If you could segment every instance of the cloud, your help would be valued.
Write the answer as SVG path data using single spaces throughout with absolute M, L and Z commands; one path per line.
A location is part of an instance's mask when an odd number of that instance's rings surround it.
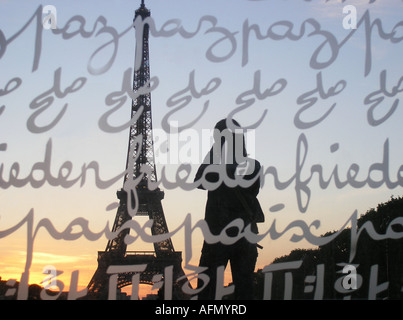
M 77 256 L 64 255 L 41 252 L 37 252 L 35 251 L 33 255 L 33 263 L 38 264 L 44 265 L 61 264 L 76 263 L 88 259 L 88 256 L 83 255 Z M 26 254 L 25 252 L 24 255 Z

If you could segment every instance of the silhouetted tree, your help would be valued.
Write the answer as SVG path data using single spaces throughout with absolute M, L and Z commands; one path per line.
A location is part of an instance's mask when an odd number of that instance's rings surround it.
M 308 276 L 317 277 L 317 266 L 324 264 L 323 299 L 342 299 L 347 296 L 353 299 L 368 299 L 369 281 L 371 274 L 371 267 L 377 266 L 377 284 L 388 282 L 388 289 L 378 294 L 377 299 L 403 299 L 403 237 L 397 233 L 403 234 L 403 221 L 396 221 L 394 225 L 389 224 L 395 219 L 403 216 L 403 197 L 391 198 L 388 202 L 379 204 L 376 209 L 370 209 L 356 221 L 358 230 L 364 226 L 372 226 L 376 233 L 382 236 L 389 229 L 396 233 L 394 239 L 374 240 L 365 230 L 361 233 L 356 248 L 356 253 L 353 260 L 349 262 L 351 243 L 351 229 L 345 229 L 332 241 L 315 249 L 297 249 L 284 256 L 275 259 L 272 263 L 288 262 L 302 260 L 301 268 L 292 271 L 293 283 L 292 299 L 311 299 L 313 295 L 312 291 L 306 290 L 306 280 Z M 348 264 L 358 265 L 357 272 L 362 278 L 361 286 L 356 290 L 346 293 L 337 291 L 334 286 L 339 278 L 344 276 L 341 272 L 343 264 Z M 284 274 L 290 271 L 276 271 L 276 275 L 273 279 L 272 290 L 272 299 L 284 299 Z M 263 282 L 264 276 L 260 269 L 256 275 L 256 288 L 257 298 L 261 299 L 263 292 Z M 328 237 L 337 231 L 332 231 L 321 236 Z

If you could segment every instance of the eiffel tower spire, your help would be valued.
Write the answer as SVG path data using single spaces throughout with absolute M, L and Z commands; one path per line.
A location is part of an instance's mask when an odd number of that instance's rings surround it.
M 133 208 L 128 208 L 129 203 L 133 206 L 135 201 L 134 192 L 137 192 L 138 202 L 136 215 L 145 215 L 154 221 L 151 230 L 153 235 L 165 234 L 169 232 L 165 218 L 161 201 L 164 197 L 164 193 L 159 189 L 149 190 L 148 181 L 157 182 L 157 176 L 155 166 L 152 130 L 151 94 L 149 90 L 142 94 L 150 85 L 149 39 L 149 26 L 144 24 L 141 42 L 137 38 L 135 64 L 140 66 L 135 69 L 133 79 L 133 92 L 138 94 L 137 98 L 132 100 L 131 111 L 131 118 L 138 117 L 137 121 L 130 127 L 126 166 L 127 172 L 124 179 L 124 184 L 142 176 L 141 181 L 135 186 L 136 190 L 131 190 L 128 195 L 125 187 L 117 192 L 119 203 L 112 231 L 119 233 L 116 237 L 108 241 L 105 251 L 98 252 L 98 267 L 88 286 L 88 294 L 93 297 L 103 299 L 107 298 L 109 282 L 107 271 L 110 266 L 121 266 L 147 264 L 147 268 L 140 274 L 140 282 L 149 284 L 153 284 L 156 278 L 165 279 L 165 274 L 169 269 L 171 273 L 167 278 L 174 279 L 172 286 L 175 298 L 183 298 L 179 285 L 187 281 L 181 266 L 181 252 L 176 252 L 170 238 L 163 241 L 154 243 L 154 251 L 144 252 L 127 251 L 127 246 L 124 240 L 130 229 L 119 231 L 124 224 L 133 218 L 129 212 L 133 212 Z M 116 282 L 117 288 L 121 288 L 132 283 L 133 272 L 126 272 L 118 275 Z M 139 9 L 135 11 L 134 21 L 140 16 L 143 20 L 150 16 L 150 12 L 145 6 L 143 0 Z M 149 166 L 148 175 L 140 171 L 145 166 Z M 139 44 L 142 50 L 137 50 Z M 182 278 L 178 283 L 177 278 Z

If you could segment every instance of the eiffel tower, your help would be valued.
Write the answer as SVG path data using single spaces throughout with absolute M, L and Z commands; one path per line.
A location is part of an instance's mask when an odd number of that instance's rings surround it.
M 130 195 L 132 201 L 128 201 L 128 194 L 123 188 L 117 192 L 119 204 L 112 231 L 119 234 L 113 239 L 108 241 L 105 251 L 98 251 L 98 267 L 87 287 L 88 291 L 87 298 L 92 299 L 108 299 L 110 282 L 117 288 L 112 288 L 112 292 L 125 286 L 132 284 L 134 277 L 139 277 L 140 283 L 153 285 L 157 282 L 165 284 L 160 292 L 171 292 L 170 296 L 165 295 L 163 299 L 187 299 L 180 288 L 187 280 L 181 265 L 183 253 L 175 251 L 170 237 L 163 241 L 154 243 L 154 251 L 127 251 L 127 246 L 124 240 L 129 233 L 129 229 L 118 230 L 128 221 L 132 219 L 127 206 L 136 202 L 131 190 Z M 151 230 L 153 235 L 159 235 L 169 233 L 161 202 L 165 194 L 158 188 L 150 191 L 147 181 L 157 182 L 157 176 L 155 167 L 152 129 L 151 95 L 148 89 L 148 93 L 139 92 L 137 98 L 132 100 L 131 117 L 138 116 L 138 112 L 142 112 L 135 123 L 131 125 L 129 133 L 129 142 L 126 166 L 127 171 L 124 180 L 124 184 L 143 175 L 136 187 L 138 203 L 136 215 L 147 216 L 154 221 Z M 149 26 L 145 23 L 143 27 L 142 50 L 137 50 L 138 41 L 136 41 L 136 62 L 140 67 L 134 70 L 133 89 L 134 94 L 140 90 L 149 87 L 150 76 L 149 53 Z M 119 273 L 113 277 L 107 272 L 110 266 L 124 266 L 147 264 L 146 269 L 140 273 L 133 271 Z M 150 11 L 145 7 L 144 0 L 142 0 L 140 8 L 135 11 L 134 22 L 139 16 L 143 20 L 150 16 Z M 147 165 L 150 169 L 147 174 L 142 173 L 140 169 Z M 132 294 L 132 300 L 139 297 Z M 165 291 L 168 285 L 170 290 Z

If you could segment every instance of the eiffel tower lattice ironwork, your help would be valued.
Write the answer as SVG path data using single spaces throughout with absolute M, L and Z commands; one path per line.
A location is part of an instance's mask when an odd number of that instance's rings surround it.
M 105 251 L 98 252 L 98 267 L 87 287 L 88 291 L 87 297 L 97 299 L 108 299 L 110 282 L 119 289 L 132 283 L 134 277 L 139 276 L 140 283 L 151 284 L 162 280 L 165 288 L 160 292 L 170 292 L 165 289 L 170 280 L 169 288 L 172 296 L 163 298 L 182 299 L 187 299 L 182 293 L 181 287 L 187 280 L 181 265 L 182 259 L 181 252 L 175 251 L 170 237 L 163 241 L 154 243 L 154 251 L 127 251 L 127 246 L 124 240 L 129 233 L 129 229 L 118 231 L 126 222 L 132 219 L 128 209 L 129 203 L 132 207 L 136 199 L 130 191 L 131 201 L 128 201 L 128 194 L 124 188 L 116 192 L 119 200 L 119 205 L 112 230 L 119 233 L 114 239 L 108 241 Z M 151 191 L 148 187 L 148 180 L 156 183 L 157 179 L 155 164 L 152 131 L 151 98 L 150 90 L 143 94 L 140 90 L 149 87 L 150 83 L 149 44 L 149 24 L 143 23 L 143 34 L 141 46 L 142 50 L 138 50 L 139 40 L 136 41 L 136 62 L 140 68 L 135 68 L 133 80 L 133 88 L 134 94 L 138 93 L 137 98 L 132 100 L 131 117 L 136 117 L 141 113 L 136 122 L 131 125 L 129 135 L 129 141 L 126 167 L 127 171 L 124 183 L 131 179 L 142 177 L 136 188 L 138 203 L 136 215 L 145 215 L 154 221 L 151 230 L 153 235 L 159 235 L 169 233 L 161 201 L 165 194 L 158 188 Z M 109 266 L 126 266 L 147 264 L 146 270 L 141 272 L 129 271 L 115 274 L 114 279 L 108 272 Z M 144 0 L 142 0 L 140 8 L 135 11 L 134 22 L 139 16 L 142 20 L 150 16 L 150 11 L 145 7 Z M 140 169 L 146 165 L 150 169 L 145 175 Z M 131 298 L 137 298 L 133 293 Z

